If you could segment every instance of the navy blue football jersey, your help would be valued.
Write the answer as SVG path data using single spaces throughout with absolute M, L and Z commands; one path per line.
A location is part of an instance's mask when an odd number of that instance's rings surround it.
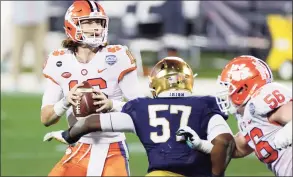
M 176 132 L 180 126 L 189 126 L 198 133 L 201 139 L 207 139 L 207 128 L 209 120 L 213 115 L 218 114 L 222 115 L 227 120 L 227 116 L 219 110 L 218 106 L 214 97 L 206 96 L 202 97 L 193 97 L 159 98 L 140 98 L 127 102 L 123 107 L 122 112 L 129 114 L 134 122 L 136 133 L 145 149 L 148 157 L 149 165 L 148 172 L 156 170 L 165 170 L 184 175 L 185 176 L 204 175 L 211 176 L 211 166 L 210 155 L 190 149 L 185 143 L 176 139 Z

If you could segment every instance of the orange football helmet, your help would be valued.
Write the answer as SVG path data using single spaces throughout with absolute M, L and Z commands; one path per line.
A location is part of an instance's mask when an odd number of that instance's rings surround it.
M 87 44 L 94 47 L 103 46 L 107 45 L 108 29 L 108 22 L 109 20 L 105 13 L 104 9 L 97 2 L 85 0 L 86 1 L 75 1 L 68 9 L 65 15 L 64 26 L 65 32 L 67 36 L 73 40 L 73 41 L 82 43 Z M 95 35 L 92 37 L 88 37 L 84 34 L 80 24 L 81 20 L 85 20 L 88 19 L 101 19 L 103 23 L 103 31 L 100 37 L 96 37 Z M 93 28 L 93 33 L 94 35 L 95 34 L 95 30 L 97 30 L 97 28 Z
M 264 85 L 273 81 L 273 76 L 271 71 L 267 64 L 262 60 L 252 56 L 244 55 L 235 58 L 230 61 L 225 67 L 222 71 L 221 75 L 218 78 L 218 84 L 220 84 L 224 90 L 219 91 L 216 96 L 218 105 L 223 112 L 228 113 L 229 109 L 231 108 L 231 104 L 236 108 L 244 105 L 248 102 L 251 97 L 258 89 Z

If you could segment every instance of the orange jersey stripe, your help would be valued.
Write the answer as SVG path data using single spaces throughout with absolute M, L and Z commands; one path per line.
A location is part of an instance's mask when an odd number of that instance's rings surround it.
M 122 80 L 125 75 L 130 72 L 135 70 L 137 67 L 135 66 L 136 67 L 132 67 L 125 70 L 121 72 L 118 78 L 118 83 Z
M 59 85 L 51 76 L 44 74 L 44 77 L 49 79 L 56 84 Z

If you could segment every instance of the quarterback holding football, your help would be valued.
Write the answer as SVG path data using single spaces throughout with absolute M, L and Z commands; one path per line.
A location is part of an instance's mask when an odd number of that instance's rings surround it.
M 46 126 L 50 126 L 58 122 L 65 112 L 69 126 L 74 124 L 79 116 L 83 116 L 81 112 L 91 113 L 94 112 L 98 113 L 112 111 L 120 111 L 125 103 L 123 97 L 129 100 L 142 96 L 139 88 L 135 60 L 126 46 L 118 45 L 108 45 L 108 23 L 109 19 L 101 5 L 94 1 L 74 1 L 65 14 L 64 26 L 65 32 L 68 38 L 64 40 L 62 44 L 63 48 L 55 51 L 50 54 L 44 66 L 43 72 L 47 81 L 47 85 L 43 96 L 41 110 L 41 122 Z M 125 140 L 125 134 L 117 132 L 93 132 L 82 137 L 75 146 L 69 146 L 63 158 L 56 165 L 49 174 L 49 176 L 115 176 L 120 175 L 129 176 L 128 161 L 128 152 Z M 83 105 L 84 100 L 89 100 L 90 94 L 94 100 L 96 110 Z

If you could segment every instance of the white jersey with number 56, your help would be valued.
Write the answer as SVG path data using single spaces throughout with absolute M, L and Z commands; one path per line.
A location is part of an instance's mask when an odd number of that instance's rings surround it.
M 282 125 L 268 120 L 268 115 L 276 109 L 292 100 L 292 91 L 280 84 L 274 82 L 265 85 L 258 90 L 251 98 L 248 102 L 245 108 L 243 118 L 238 120 L 238 124 L 241 131 L 245 137 L 250 147 L 254 149 L 255 153 L 259 160 L 266 164 L 271 171 L 277 176 L 292 176 L 292 148 L 289 148 L 281 150 L 277 150 L 274 145 L 273 141 L 277 132 L 282 128 Z

